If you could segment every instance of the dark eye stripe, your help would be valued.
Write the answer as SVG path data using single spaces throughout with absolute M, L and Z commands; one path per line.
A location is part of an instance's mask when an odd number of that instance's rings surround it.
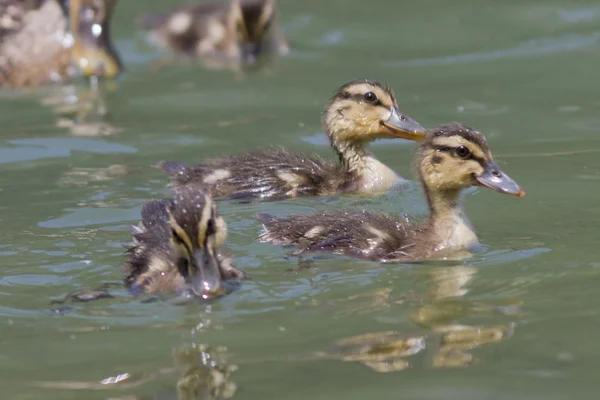
M 171 234 L 173 238 L 174 238 L 177 243 L 182 244 L 185 246 L 185 242 L 184 241 L 178 234 L 175 229 L 172 228 L 171 230 Z
M 352 99 L 358 102 L 363 101 L 365 101 L 364 96 L 364 94 L 355 94 L 347 92 L 342 92 L 337 95 L 337 98 L 348 99 Z M 381 101 L 379 98 L 374 102 L 370 103 L 367 104 L 370 104 L 374 106 L 379 106 L 386 107 Z
M 457 147 L 444 146 L 436 145 L 431 146 L 436 150 L 448 153 L 455 153 Z M 471 152 L 470 160 L 471 159 L 477 161 L 483 168 L 486 164 L 487 162 L 488 161 L 484 159 L 476 156 Z

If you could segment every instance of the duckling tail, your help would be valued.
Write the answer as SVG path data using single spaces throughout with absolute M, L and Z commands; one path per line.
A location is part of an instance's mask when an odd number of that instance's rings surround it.
M 154 166 L 159 169 L 168 175 L 172 179 L 179 181 L 185 176 L 186 176 L 189 170 L 189 166 L 180 162 L 162 161 Z
M 267 226 L 281 221 L 281 219 L 271 214 L 264 213 L 260 213 L 256 215 L 258 219 L 265 228 L 265 229 L 269 227 Z
M 263 229 L 259 236 L 259 241 L 264 243 L 281 244 L 288 244 L 288 241 L 282 241 L 278 239 L 277 234 L 278 228 L 280 228 L 283 221 L 285 220 L 275 216 L 271 214 L 264 213 L 260 213 L 256 215 L 258 219 L 262 225 Z

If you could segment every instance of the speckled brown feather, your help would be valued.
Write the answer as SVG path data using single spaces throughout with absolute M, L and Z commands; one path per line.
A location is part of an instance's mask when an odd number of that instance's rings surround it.
M 268 214 L 259 214 L 258 218 L 264 227 L 260 237 L 260 241 L 282 246 L 293 246 L 301 252 L 327 252 L 370 260 L 386 261 L 410 259 L 423 255 L 424 246 L 417 242 L 418 234 L 422 234 L 422 230 L 413 225 L 407 218 L 397 215 L 363 211 L 323 211 L 315 214 L 305 215 L 294 215 L 287 218 L 278 218 Z
M 354 187 L 353 176 L 346 171 L 340 164 L 325 160 L 319 157 L 290 152 L 280 148 L 273 147 L 246 154 L 212 159 L 201 165 L 191 166 L 174 162 L 161 162 L 157 166 L 168 175 L 171 180 L 171 184 L 176 190 L 190 184 L 210 184 L 210 176 L 217 176 L 219 171 L 228 171 L 228 176 L 212 184 L 211 192 L 216 196 L 225 196 L 237 199 L 250 199 L 275 200 L 306 196 L 329 195 L 337 192 L 352 191 Z M 298 177 L 294 181 L 291 177 Z

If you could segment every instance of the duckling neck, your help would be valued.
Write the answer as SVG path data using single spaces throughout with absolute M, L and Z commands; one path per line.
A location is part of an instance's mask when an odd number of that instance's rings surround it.
M 477 237 L 463 211 L 462 205 L 460 201 L 460 190 L 444 190 L 434 191 L 426 188 L 427 196 L 431 214 L 429 225 L 436 244 L 434 250 L 443 254 L 449 252 L 455 252 L 461 250 L 466 250 L 478 243 Z
M 354 143 L 342 142 L 336 142 L 332 139 L 332 146 L 337 153 L 344 169 L 358 179 L 359 192 L 370 193 L 376 193 L 385 191 L 402 181 L 402 178 L 391 169 L 375 158 L 368 145 L 368 142 L 358 142 Z

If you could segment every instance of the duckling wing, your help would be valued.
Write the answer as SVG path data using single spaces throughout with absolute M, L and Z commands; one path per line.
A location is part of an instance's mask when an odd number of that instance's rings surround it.
M 325 211 L 310 215 L 295 215 L 285 218 L 280 218 L 267 214 L 259 214 L 258 218 L 263 225 L 263 229 L 258 240 L 278 245 L 295 247 L 301 252 L 317 252 L 321 251 L 371 260 L 396 260 L 410 257 L 411 250 L 415 245 L 414 229 L 408 220 L 397 215 L 362 211 L 355 212 L 335 211 Z
M 152 200 L 144 203 L 141 213 L 142 219 L 138 225 L 131 226 L 133 238 L 133 244 L 127 246 L 127 257 L 125 265 L 125 281 L 127 286 L 131 286 L 141 275 L 148 273 L 149 268 L 161 269 L 165 269 L 169 266 L 169 262 L 172 258 L 170 243 L 170 230 L 168 222 L 169 218 L 167 210 L 168 200 Z
M 282 149 L 272 148 L 236 156 L 223 157 L 210 160 L 203 164 L 194 166 L 173 162 L 162 162 L 158 164 L 158 168 L 165 172 L 171 179 L 171 186 L 176 188 L 191 184 L 209 185 L 214 196 L 226 196 L 237 199 L 252 199 L 273 200 L 299 197 L 331 194 L 344 189 L 351 184 L 352 178 L 339 165 L 322 159 L 318 157 L 312 157 L 297 153 L 291 153 Z

